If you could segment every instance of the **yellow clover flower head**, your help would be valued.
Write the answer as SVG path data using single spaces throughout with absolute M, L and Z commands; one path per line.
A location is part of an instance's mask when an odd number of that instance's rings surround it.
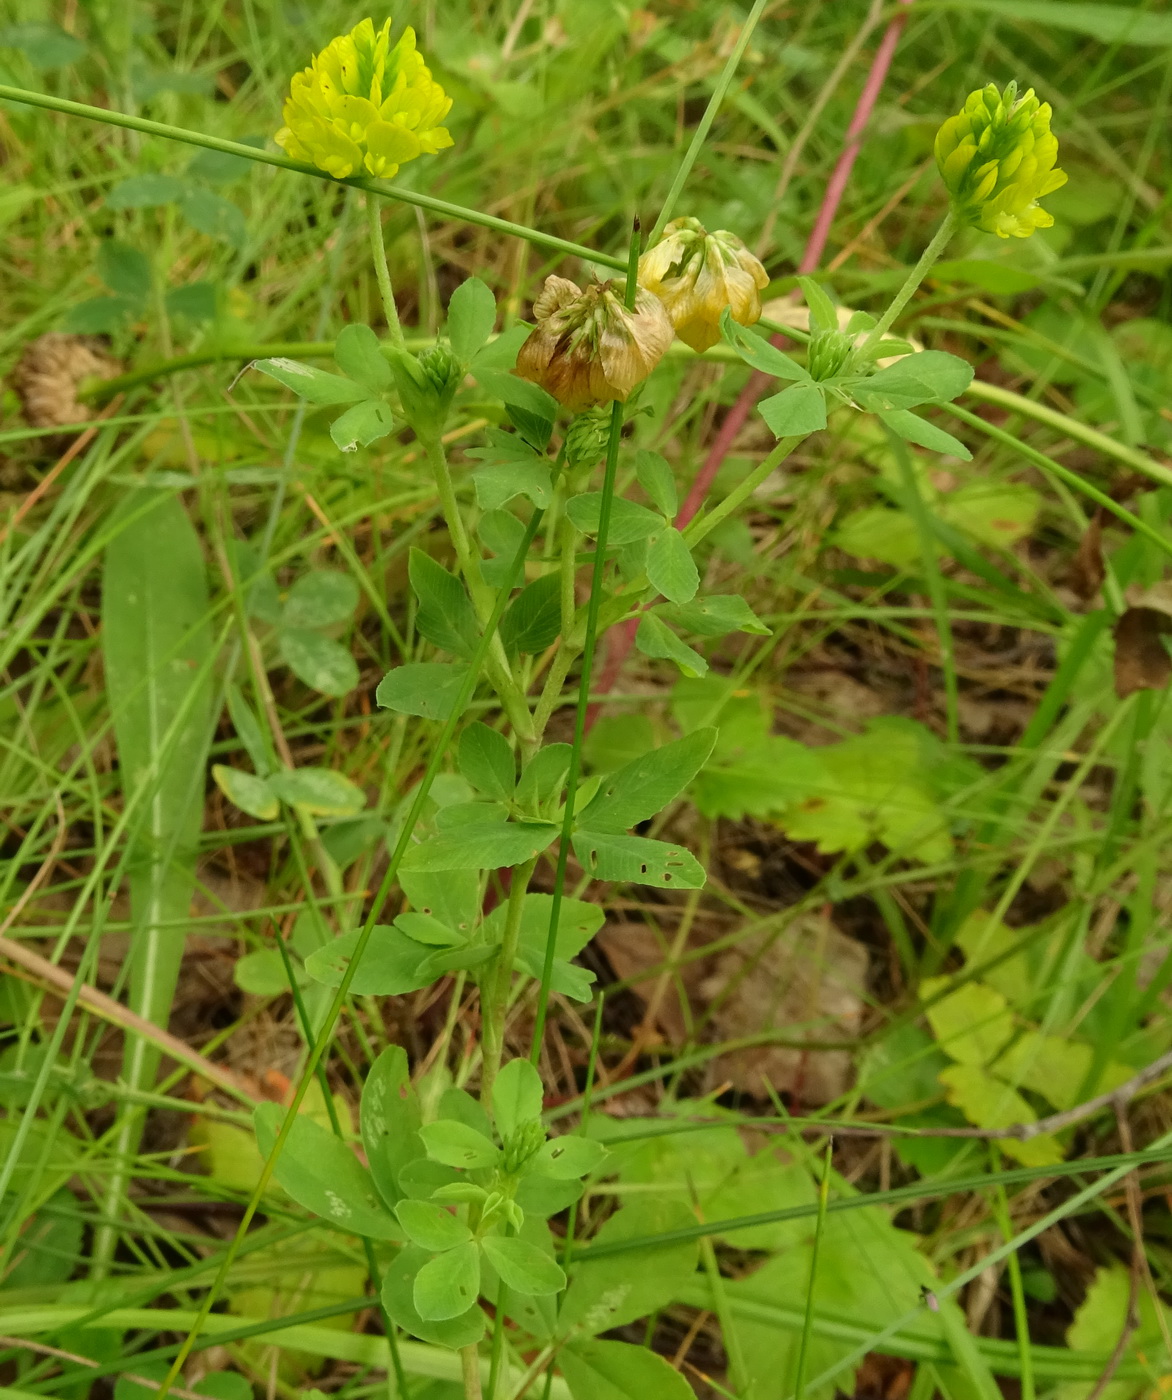
M 710 234 L 696 219 L 683 216 L 666 224 L 661 239 L 639 259 L 639 284 L 662 299 L 677 335 L 699 353 L 721 340 L 720 319 L 726 306 L 735 322 L 748 327 L 761 317 L 760 292 L 770 280 L 761 263 L 735 234 L 721 229 Z
M 568 279 L 550 275 L 533 307 L 536 327 L 522 347 L 517 358 L 517 375 L 540 386 L 575 413 L 615 400 L 625 401 L 632 390 L 650 374 L 673 340 L 673 327 L 660 299 L 640 287 L 633 311 L 624 306 L 622 283 L 610 281 L 582 289 Z
M 961 222 L 1004 237 L 1029 237 L 1036 228 L 1052 226 L 1054 218 L 1036 202 L 1066 183 L 1067 175 L 1055 166 L 1059 146 L 1050 129 L 1051 109 L 1048 103 L 1040 103 L 1032 88 L 1019 99 L 1016 82 L 1011 81 L 1001 93 L 993 83 L 970 94 L 961 112 L 942 124 L 935 139 L 935 155 L 940 174 L 951 196 L 953 211 Z
M 340 179 L 364 170 L 377 178 L 392 178 L 402 164 L 424 153 L 432 154 L 453 144 L 450 134 L 441 124 L 452 102 L 433 78 L 417 49 L 414 30 L 408 27 L 391 48 L 389 18 L 377 33 L 369 17 L 348 34 L 338 37 L 312 59 L 311 66 L 294 76 L 283 110 L 285 124 L 274 139 L 292 157 L 312 164 Z

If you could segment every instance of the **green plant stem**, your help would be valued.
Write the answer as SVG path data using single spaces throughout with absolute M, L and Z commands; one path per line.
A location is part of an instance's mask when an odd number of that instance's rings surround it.
M 0 100 L 7 100 L 233 155 L 252 162 L 269 165 L 335 184 L 357 189 L 412 205 L 446 218 L 468 223 L 528 241 L 551 251 L 581 258 L 622 271 L 627 266 L 623 259 L 591 249 L 562 238 L 388 182 L 357 176 L 338 181 L 324 170 L 277 153 L 179 127 L 7 85 L 0 85 Z
M 479 1353 L 478 1347 L 475 1343 L 460 1348 L 461 1369 L 466 1400 L 482 1400 Z
M 1009 1276 L 1016 1336 L 1020 1360 L 1021 1400 L 1035 1400 L 1035 1387 L 1029 1329 L 1028 1313 L 1022 1280 L 1019 1255 L 1015 1250 L 1007 1258 L 1007 1269 Z M 999 1185 L 993 1195 L 994 1211 L 1003 1240 L 1008 1241 L 1014 1236 L 1004 1185 Z M 1001 1154 L 994 1143 L 990 1149 L 991 1165 L 995 1172 L 1001 1167 Z
M 828 1139 L 822 1176 L 819 1187 L 818 1202 L 818 1211 L 811 1253 L 806 1299 L 805 1317 L 799 1345 L 794 1387 L 794 1400 L 804 1400 L 809 1356 L 809 1344 L 813 1330 L 815 1289 L 820 1248 L 825 1228 L 829 1190 L 833 1147 L 832 1139 Z
M 405 341 L 395 302 L 389 271 L 382 225 L 382 213 L 380 204 L 373 194 L 367 192 L 365 200 L 370 247 L 382 304 L 391 342 L 399 350 L 405 350 Z
M 725 519 L 741 506 L 805 437 L 793 436 L 780 439 L 765 459 L 732 491 L 720 503 L 707 513 L 694 519 L 684 530 L 684 538 L 689 547 L 694 547 Z
M 212 1284 L 202 1301 L 195 1319 L 154 1399 L 164 1400 L 180 1374 L 225 1284 L 245 1236 L 267 1190 L 318 1065 L 344 1007 L 353 978 L 398 875 L 399 868 L 462 715 L 472 697 L 510 593 L 523 568 L 530 547 L 540 525 L 543 512 L 535 510 L 511 563 L 509 579 L 500 591 L 469 664 L 468 671 L 427 764 L 349 964 L 327 1012 L 283 1120 L 274 1145 L 263 1166 L 236 1231 L 225 1250 Z M 479 1397 L 479 1376 L 477 1371 L 475 1396 Z
M 870 348 L 885 334 L 905 308 L 929 271 L 941 255 L 956 229 L 956 218 L 950 207 L 931 241 L 888 307 L 856 353 L 856 358 L 861 359 Z
M 678 199 L 698 157 L 766 4 L 768 0 L 757 0 L 742 27 L 736 43 L 716 83 L 706 108 L 694 132 L 687 151 L 676 172 L 660 213 L 648 239 L 648 247 L 653 246 L 671 217 Z
M 623 417 L 622 403 L 616 401 L 612 405 L 590 591 L 587 610 L 573 742 L 566 784 L 566 800 L 559 845 L 548 932 L 530 1055 L 531 1062 L 536 1065 L 539 1060 L 548 1005 L 573 827 L 599 618 L 602 603 L 606 548 L 613 505 Z M 636 290 L 639 247 L 639 224 L 635 221 L 628 257 L 625 299 L 628 309 L 633 309 Z
M 528 886 L 537 862 L 535 858 L 513 869 L 501 945 L 496 959 L 482 986 L 481 1020 L 482 1060 L 480 1097 L 487 1111 L 491 1114 L 491 1093 L 503 1056 L 505 1023 L 513 977 L 513 968 L 520 937 L 523 909 Z
M 547 678 L 534 713 L 534 728 L 539 738 L 543 735 L 557 702 L 561 697 L 566 678 L 578 653 L 563 634 L 560 646 L 551 663 Z
M 500 1281 L 494 1306 L 495 1312 L 490 1358 L 490 1365 L 487 1400 L 496 1400 L 498 1381 L 503 1350 L 505 1311 L 507 1304 L 507 1289 L 504 1283 Z

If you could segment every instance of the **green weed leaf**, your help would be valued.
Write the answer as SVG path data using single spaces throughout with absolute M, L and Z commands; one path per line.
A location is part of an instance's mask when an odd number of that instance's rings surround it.
M 497 731 L 479 721 L 474 721 L 465 728 L 459 741 L 458 766 L 461 773 L 473 787 L 487 796 L 507 803 L 513 797 L 516 780 L 516 759 L 506 739 Z
M 492 1093 L 493 1113 L 498 1133 L 505 1140 L 523 1125 L 540 1119 L 543 1105 L 543 1086 L 537 1070 L 524 1058 L 509 1060 L 501 1069 L 494 1083 Z
M 972 454 L 956 437 L 908 410 L 897 409 L 879 413 L 880 419 L 903 439 L 933 451 L 952 455 L 966 461 L 971 460 Z
M 464 826 L 450 836 L 437 836 L 409 848 L 403 859 L 402 868 L 408 871 L 454 871 L 511 867 L 533 858 L 547 848 L 557 835 L 557 828 L 550 824 L 510 822 Z
M 490 336 L 496 321 L 496 304 L 492 291 L 480 278 L 472 277 L 460 284 L 453 292 L 449 301 L 447 329 L 453 353 L 463 364 L 468 365 Z
M 559 1364 L 573 1400 L 694 1400 L 694 1391 L 682 1374 L 671 1365 L 666 1358 L 645 1347 L 622 1341 L 589 1339 L 574 1341 L 559 1353 Z
M 444 1321 L 463 1316 L 476 1302 L 480 1286 L 480 1256 L 476 1245 L 469 1242 L 439 1255 L 422 1266 L 416 1276 L 413 1293 L 415 1306 L 424 1321 Z
M 394 421 L 390 409 L 385 403 L 375 400 L 366 400 L 348 409 L 331 424 L 330 437 L 341 452 L 354 452 L 360 447 L 366 447 L 386 436 L 394 429 Z
M 366 391 L 352 380 L 285 357 L 257 359 L 251 366 L 291 390 L 304 400 L 317 404 L 343 404 L 354 403 L 367 398 Z
M 304 684 L 324 695 L 338 697 L 348 694 L 357 687 L 359 680 L 358 667 L 350 651 L 337 641 L 305 628 L 281 626 L 278 636 L 278 648 L 282 660 Z
M 821 389 L 813 383 L 799 383 L 791 386 L 778 394 L 762 400 L 758 405 L 758 411 L 776 437 L 803 436 L 825 428 L 827 424 L 825 400 Z
M 902 358 L 852 386 L 851 391 L 861 406 L 872 411 L 910 409 L 921 404 L 948 402 L 956 398 L 967 389 L 973 378 L 973 367 L 966 361 L 942 351 L 924 351 Z
M 663 521 L 660 515 L 638 504 L 617 496 L 613 500 L 607 538 L 607 548 L 617 548 L 649 538 L 663 528 Z M 575 526 L 586 535 L 597 535 L 600 525 L 602 492 L 587 492 L 570 499 L 566 506 L 566 513 Z
M 363 1145 L 375 1186 L 386 1205 L 393 1208 L 403 1196 L 398 1183 L 400 1171 L 408 1162 L 424 1156 L 424 1149 L 418 1131 L 421 1125 L 421 1110 L 411 1082 L 410 1071 L 405 1051 L 400 1046 L 389 1046 L 377 1058 L 369 1070 L 363 1085 L 360 1107 L 360 1126 Z
M 377 335 L 368 325 L 355 323 L 342 328 L 335 343 L 334 358 L 338 366 L 347 377 L 367 390 L 369 394 L 378 396 L 390 388 L 393 376 L 389 362 L 383 354 Z
M 457 1316 L 439 1320 L 422 1318 L 415 1302 L 415 1285 L 419 1274 L 429 1261 L 429 1254 L 417 1246 L 409 1244 L 401 1250 L 384 1273 L 382 1301 L 391 1319 L 413 1336 L 437 1346 L 455 1349 L 476 1344 L 486 1331 L 486 1317 L 475 1301 Z
M 420 1128 L 420 1134 L 429 1157 L 434 1161 L 447 1166 L 468 1170 L 496 1166 L 501 1151 L 483 1134 L 465 1123 L 447 1117 Z
M 719 731 L 709 727 L 698 729 L 681 739 L 663 745 L 635 759 L 604 779 L 597 793 L 579 815 L 581 826 L 595 832 L 623 832 L 657 814 L 689 785 L 712 753 Z
M 673 527 L 667 527 L 653 540 L 648 553 L 646 571 L 650 583 L 671 602 L 678 604 L 689 604 L 697 593 L 699 586 L 699 572 L 681 532 Z
M 679 509 L 678 495 L 674 473 L 670 465 L 661 454 L 641 448 L 636 455 L 636 471 L 639 482 L 655 506 L 668 521 L 673 520 Z
M 721 318 L 721 329 L 725 340 L 735 351 L 739 357 L 754 368 L 775 378 L 810 382 L 810 376 L 804 368 L 770 343 L 765 337 L 734 322 L 726 309 Z
M 425 662 L 405 664 L 387 673 L 375 691 L 376 705 L 398 712 L 444 722 L 451 716 L 467 674 L 467 665 L 450 663 Z
M 359 587 L 350 575 L 336 570 L 313 570 L 297 579 L 290 589 L 282 615 L 282 625 L 301 628 L 324 628 L 344 623 L 350 619 L 358 606 L 359 598 Z
M 574 849 L 583 867 L 593 878 L 674 888 L 695 889 L 702 888 L 706 880 L 705 872 L 693 855 L 683 847 L 642 837 L 601 833 L 580 828 L 573 836 Z
M 409 573 L 410 581 L 419 603 L 416 625 L 421 635 L 438 647 L 467 659 L 473 655 L 479 635 L 479 628 L 472 604 L 462 583 L 422 550 L 413 547 L 410 552 Z
M 542 652 L 558 638 L 561 628 L 560 582 L 557 573 L 548 573 L 528 584 L 510 604 L 501 620 L 499 631 L 501 642 L 509 654 L 534 654 Z
M 506 1238 L 487 1236 L 481 1242 L 481 1248 L 504 1284 L 521 1295 L 538 1297 L 556 1294 L 566 1286 L 566 1275 L 555 1261 L 536 1246 L 521 1238 Z
M 395 1206 L 395 1213 L 409 1240 L 430 1252 L 442 1252 L 468 1242 L 471 1238 L 471 1232 L 465 1224 L 441 1206 L 430 1202 L 408 1199 L 403 1199 Z
M 215 764 L 212 768 L 212 776 L 218 788 L 236 807 L 261 821 L 274 821 L 279 814 L 279 802 L 270 785 L 261 777 L 223 765 Z
M 681 606 L 661 607 L 658 612 L 685 631 L 704 637 L 717 637 L 736 631 L 765 636 L 771 635 L 771 630 L 756 615 L 741 594 L 727 595 L 712 595 L 694 600 Z
M 352 816 L 363 809 L 366 799 L 362 789 L 342 774 L 329 769 L 308 766 L 292 770 L 279 770 L 270 775 L 268 782 L 272 790 L 280 799 L 313 815 L 328 817 Z
M 664 659 L 673 661 L 685 676 L 703 676 L 708 670 L 708 664 L 701 655 L 682 641 L 655 612 L 645 612 L 641 618 L 636 633 L 636 647 L 643 654 L 653 659 Z
M 531 1170 L 540 1175 L 559 1180 L 570 1180 L 579 1179 L 596 1170 L 606 1158 L 608 1154 L 605 1148 L 596 1141 L 575 1135 L 562 1135 L 548 1140 L 533 1160 Z

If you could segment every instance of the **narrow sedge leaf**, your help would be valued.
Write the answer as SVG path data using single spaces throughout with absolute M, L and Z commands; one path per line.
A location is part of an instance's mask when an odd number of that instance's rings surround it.
M 470 1242 L 447 1251 L 423 1265 L 416 1276 L 413 1293 L 415 1306 L 424 1321 L 443 1321 L 462 1316 L 475 1304 L 480 1289 L 480 1257 L 476 1245 Z
M 264 778 L 223 765 L 215 764 L 212 768 L 213 779 L 220 790 L 236 807 L 261 821 L 274 821 L 279 813 L 279 801 Z
M 684 604 L 691 602 L 699 589 L 699 573 L 690 551 L 680 531 L 673 527 L 667 527 L 652 541 L 647 559 L 646 572 L 650 583 L 672 603 Z
M 492 290 L 480 279 L 473 276 L 458 286 L 452 294 L 449 302 L 447 330 L 453 353 L 462 364 L 468 365 L 490 336 L 496 319 L 496 305 Z
M 459 771 L 475 789 L 504 803 L 512 799 L 515 787 L 516 760 L 507 740 L 498 732 L 480 721 L 474 721 L 466 727 L 459 741 L 458 756 Z
M 483 1252 L 507 1288 L 525 1296 L 538 1297 L 556 1294 L 566 1286 L 566 1275 L 554 1259 L 524 1239 L 487 1236 L 480 1242 Z
M 778 394 L 761 401 L 758 406 L 760 414 L 777 438 L 800 436 L 824 429 L 827 423 L 825 401 L 821 389 L 813 383 L 794 385 Z
M 493 1113 L 497 1129 L 502 1138 L 506 1139 L 520 1126 L 540 1118 L 543 1105 L 543 1086 L 538 1072 L 527 1059 L 518 1058 L 510 1061 L 502 1067 L 494 1083 L 492 1093 Z
M 324 371 L 285 357 L 257 359 L 251 366 L 290 389 L 306 401 L 317 404 L 343 404 L 359 402 L 367 397 L 365 389 L 350 379 Z
M 465 1169 L 475 1169 L 495 1165 L 500 1155 L 499 1150 L 489 1139 L 472 1127 L 453 1119 L 442 1119 L 419 1129 L 428 1155 L 432 1160 L 447 1166 Z

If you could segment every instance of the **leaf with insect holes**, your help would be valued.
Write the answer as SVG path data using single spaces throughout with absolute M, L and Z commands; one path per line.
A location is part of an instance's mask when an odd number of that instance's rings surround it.
M 559 1265 L 536 1246 L 523 1239 L 486 1236 L 481 1242 L 482 1251 L 507 1288 L 526 1296 L 546 1296 L 558 1293 L 566 1286 L 566 1275 Z
M 594 832 L 621 833 L 657 814 L 689 785 L 711 755 L 719 731 L 707 726 L 644 754 L 605 778 L 595 795 L 578 816 L 581 826 Z
M 446 1166 L 464 1169 L 473 1169 L 495 1166 L 500 1156 L 500 1151 L 484 1134 L 462 1122 L 449 1118 L 426 1125 L 419 1130 L 429 1158 Z
M 670 521 L 678 512 L 678 493 L 673 470 L 664 457 L 657 452 L 641 449 L 636 455 L 636 470 L 638 481 L 658 510 Z
M 655 612 L 645 612 L 641 618 L 636 633 L 636 647 L 643 654 L 653 659 L 664 659 L 673 661 L 685 676 L 703 676 L 708 670 L 708 664 L 702 656 L 682 641 L 663 621 Z
M 562 1180 L 578 1179 L 596 1170 L 607 1156 L 607 1150 L 598 1142 L 575 1135 L 565 1135 L 548 1140 L 530 1162 L 529 1170 L 539 1175 Z
M 216 763 L 212 768 L 212 776 L 219 790 L 240 810 L 262 821 L 274 821 L 279 814 L 279 802 L 265 778 Z
M 348 694 L 357 687 L 360 678 L 357 664 L 349 650 L 339 642 L 310 629 L 282 626 L 278 634 L 278 646 L 282 660 L 304 684 L 324 695 L 338 697 Z
M 330 429 L 330 437 L 341 452 L 355 452 L 359 446 L 366 447 L 388 435 L 394 429 L 394 421 L 390 410 L 385 403 L 375 400 L 367 400 L 351 407 L 332 423 Z
M 464 729 L 459 742 L 457 765 L 461 774 L 479 791 L 490 797 L 506 802 L 512 799 L 516 781 L 516 760 L 508 741 L 497 731 L 479 721 L 474 721 Z
M 810 381 L 810 376 L 804 368 L 770 343 L 768 339 L 734 322 L 727 308 L 721 315 L 721 329 L 725 340 L 743 360 L 754 368 L 775 378 L 798 381 Z
M 464 1315 L 476 1302 L 480 1286 L 480 1255 L 475 1243 L 468 1242 L 440 1254 L 421 1267 L 416 1277 L 413 1292 L 415 1306 L 424 1321 L 445 1321 Z
M 468 673 L 468 665 L 436 662 L 414 662 L 398 667 L 387 673 L 376 689 L 375 700 L 378 706 L 401 713 L 444 722 L 452 715 Z
M 707 880 L 704 869 L 690 852 L 679 846 L 642 837 L 595 832 L 580 828 L 573 836 L 573 846 L 580 863 L 590 876 L 598 879 L 688 889 L 701 889 Z
M 668 526 L 652 541 L 647 557 L 646 570 L 649 582 L 672 603 L 687 604 L 695 597 L 699 587 L 699 572 L 680 530 Z
M 453 353 L 462 364 L 469 364 L 491 335 L 496 320 L 496 304 L 492 291 L 479 277 L 472 277 L 460 284 L 452 293 L 448 308 L 447 330 Z
M 419 603 L 416 625 L 420 634 L 440 648 L 468 659 L 473 655 L 479 635 L 479 627 L 473 606 L 462 583 L 422 550 L 412 547 L 409 560 L 409 578 Z
M 367 397 L 365 389 L 348 378 L 330 373 L 285 357 L 275 357 L 255 360 L 251 366 L 295 392 L 301 398 L 316 404 L 342 404 L 355 403 Z
M 762 400 L 758 405 L 758 411 L 776 437 L 803 436 L 825 428 L 827 423 L 825 402 L 822 390 L 814 383 L 799 383 L 791 386 L 778 394 Z
M 561 628 L 560 580 L 558 573 L 548 573 L 528 584 L 509 605 L 501 620 L 499 631 L 501 641 L 508 653 L 536 654 L 542 652 L 558 638 Z
M 388 390 L 392 381 L 392 371 L 388 361 L 382 352 L 377 335 L 369 326 L 357 323 L 345 326 L 340 332 L 335 343 L 334 358 L 338 366 L 348 378 L 361 385 L 370 393 L 376 395 Z
M 493 1117 L 499 1133 L 504 1141 L 521 1126 L 541 1117 L 544 1091 L 539 1073 L 527 1059 L 517 1058 L 506 1063 L 499 1072 L 492 1088 Z

